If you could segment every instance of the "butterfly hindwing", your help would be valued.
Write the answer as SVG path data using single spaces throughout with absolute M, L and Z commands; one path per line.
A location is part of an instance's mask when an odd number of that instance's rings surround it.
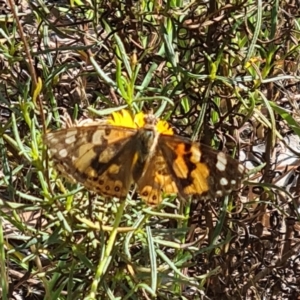
M 142 199 L 149 205 L 154 206 L 158 205 L 161 201 L 162 193 L 169 194 L 174 194 L 178 192 L 177 187 L 172 176 L 169 171 L 167 164 L 164 157 L 159 149 L 157 149 L 153 156 L 149 159 L 148 166 L 145 167 L 143 175 L 138 179 L 136 179 L 137 184 L 139 193 Z

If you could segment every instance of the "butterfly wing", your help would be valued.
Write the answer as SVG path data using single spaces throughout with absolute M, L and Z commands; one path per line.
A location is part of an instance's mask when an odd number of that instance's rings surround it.
M 86 188 L 94 191 L 102 195 L 118 197 L 125 197 L 133 181 L 137 183 L 141 197 L 150 205 L 156 205 L 161 202 L 161 193 L 171 194 L 178 193 L 183 197 L 190 195 L 209 196 L 215 197 L 228 194 L 240 185 L 245 169 L 239 162 L 232 158 L 207 146 L 199 144 L 178 136 L 160 134 L 157 139 L 153 130 L 144 130 L 104 124 L 100 125 L 89 124 L 88 126 L 77 126 L 49 133 L 45 137 L 45 141 L 58 168 L 65 176 L 83 184 Z
M 177 136 L 161 135 L 158 144 L 170 175 L 175 183 L 179 193 L 183 197 L 190 195 L 197 195 L 203 197 L 219 197 L 230 193 L 234 190 L 238 188 L 245 172 L 245 168 L 236 160 L 227 155 L 222 152 L 216 151 L 205 145 L 193 142 L 188 139 Z
M 159 149 L 157 149 L 153 156 L 152 155 L 144 169 L 144 172 L 141 177 L 135 180 L 137 184 L 139 193 L 141 197 L 148 205 L 152 206 L 156 206 L 161 202 L 161 198 L 162 192 L 168 194 L 174 194 L 178 192 L 177 187 L 170 172 L 164 157 Z
M 136 143 L 135 138 L 137 130 L 124 127 L 107 125 L 90 125 L 88 126 L 81 126 L 64 129 L 54 132 L 47 133 L 44 139 L 50 151 L 52 157 L 61 172 L 67 177 L 83 184 L 86 188 L 106 196 L 125 197 L 132 183 L 132 170 L 135 153 L 134 148 Z

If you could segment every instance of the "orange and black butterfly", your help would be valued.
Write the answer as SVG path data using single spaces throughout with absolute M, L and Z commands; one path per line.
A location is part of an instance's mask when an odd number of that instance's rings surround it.
M 182 198 L 191 195 L 218 197 L 230 193 L 239 187 L 246 169 L 236 160 L 220 151 L 216 151 L 209 147 L 192 141 L 190 139 L 174 135 L 173 131 L 167 122 L 157 119 L 154 115 L 138 113 L 134 118 L 126 109 L 112 114 L 105 122 L 101 121 L 86 122 L 53 132 L 47 133 L 45 137 L 45 141 L 59 170 L 72 179 L 83 184 L 86 188 L 101 195 L 122 198 L 126 196 L 132 184 L 136 183 L 140 196 L 150 205 L 155 206 L 161 202 L 162 194 L 179 194 Z

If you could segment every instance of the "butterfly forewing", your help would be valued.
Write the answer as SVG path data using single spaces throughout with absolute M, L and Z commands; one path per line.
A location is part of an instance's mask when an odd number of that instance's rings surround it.
M 181 196 L 194 195 L 205 197 L 211 196 L 216 197 L 222 196 L 230 193 L 239 186 L 243 177 L 245 169 L 239 162 L 222 152 L 216 151 L 206 145 L 202 145 L 181 137 L 162 135 L 160 138 L 159 146 L 167 163 L 170 172 Z
M 136 133 L 134 129 L 123 128 L 107 125 L 102 125 L 96 126 L 89 126 L 73 127 L 49 133 L 45 136 L 45 141 L 49 148 L 51 156 L 58 168 L 65 176 L 81 183 L 87 188 L 103 195 L 119 197 L 126 197 L 132 181 L 132 170 L 133 158 L 135 154 L 132 150 Z

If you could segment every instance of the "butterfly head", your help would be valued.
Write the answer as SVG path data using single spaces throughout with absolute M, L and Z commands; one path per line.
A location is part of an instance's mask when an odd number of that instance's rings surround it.
M 157 125 L 158 121 L 158 118 L 157 120 L 156 116 L 151 113 L 151 114 L 144 115 L 144 122 L 146 128 L 146 126 L 150 126 L 155 127 Z

